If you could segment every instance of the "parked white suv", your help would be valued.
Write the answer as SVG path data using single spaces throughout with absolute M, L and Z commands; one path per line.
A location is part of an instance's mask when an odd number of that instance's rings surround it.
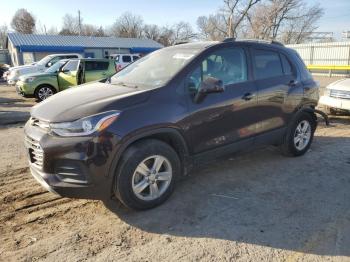
M 83 57 L 79 54 L 71 53 L 73 54 L 55 54 L 49 55 L 45 57 L 39 61 L 35 63 L 30 64 L 21 66 L 18 66 L 10 68 L 9 72 L 6 77 L 7 79 L 7 83 L 11 85 L 14 85 L 18 81 L 20 76 L 33 73 L 42 72 L 60 60 L 63 59 L 81 58 Z
M 322 95 L 319 101 L 319 104 L 325 106 L 328 112 L 327 113 L 333 114 L 338 110 L 342 110 L 349 111 L 350 113 L 350 78 L 345 78 L 347 79 L 342 79 L 335 82 L 327 86 L 323 96 Z
M 140 56 L 139 54 L 113 54 L 109 57 L 115 60 L 116 71 L 118 71 L 122 69 L 128 65 L 134 62 L 141 57 Z

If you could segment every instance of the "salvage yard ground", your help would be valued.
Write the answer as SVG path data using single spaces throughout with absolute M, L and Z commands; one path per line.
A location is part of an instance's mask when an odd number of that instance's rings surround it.
M 213 164 L 196 169 L 185 179 L 179 182 L 173 196 L 163 205 L 152 210 L 141 212 L 128 211 L 116 202 L 104 203 L 96 201 L 61 198 L 44 190 L 31 176 L 26 166 L 25 151 L 23 145 L 23 122 L 29 115 L 30 107 L 36 102 L 32 99 L 28 100 L 16 95 L 13 88 L 0 84 L 0 261 L 96 261 L 235 261 L 350 261 L 350 116 L 331 117 L 331 127 L 326 127 L 323 122 L 319 124 L 311 150 L 305 156 L 297 158 L 284 158 L 275 147 L 270 147 L 218 160 Z M 322 86 L 334 79 L 320 79 Z

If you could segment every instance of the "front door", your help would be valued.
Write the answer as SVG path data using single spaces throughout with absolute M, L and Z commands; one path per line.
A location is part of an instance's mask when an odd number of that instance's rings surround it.
M 58 75 L 58 79 L 59 87 L 60 91 L 66 89 L 71 86 L 76 86 L 78 82 L 79 61 L 80 60 L 71 60 L 67 62 L 67 63 L 61 70 Z
M 255 134 L 255 125 L 257 120 L 256 113 L 257 100 L 256 95 L 256 86 L 249 76 L 247 58 L 245 49 L 240 47 L 235 47 L 231 48 L 222 48 L 210 54 L 196 66 L 194 70 L 188 75 L 187 79 L 186 88 L 188 88 L 190 104 L 189 108 L 192 113 L 188 119 L 189 127 L 191 138 L 191 142 L 194 153 L 200 153 L 210 149 L 218 148 L 225 145 L 232 145 L 239 141 L 246 141 L 248 146 L 253 142 L 252 138 Z M 213 77 L 222 80 L 226 90 L 222 93 L 208 94 L 201 103 L 194 103 L 193 97 L 197 91 L 202 81 L 208 77 Z

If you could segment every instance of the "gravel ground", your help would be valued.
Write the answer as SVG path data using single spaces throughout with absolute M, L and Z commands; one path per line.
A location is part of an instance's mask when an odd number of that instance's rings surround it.
M 332 117 L 332 126 L 328 127 L 320 123 L 311 149 L 305 156 L 297 158 L 282 157 L 276 148 L 269 147 L 219 160 L 213 164 L 196 169 L 185 179 L 179 182 L 173 196 L 163 205 L 150 211 L 136 212 L 127 210 L 116 202 L 102 203 L 98 201 L 76 200 L 59 197 L 46 191 L 32 178 L 27 169 L 23 144 L 23 122 L 34 100 L 23 100 L 14 93 L 13 87 L 0 86 L 0 119 L 1 123 L 0 132 L 0 224 L 0 261 L 97 261 L 286 261 L 350 261 L 350 116 Z

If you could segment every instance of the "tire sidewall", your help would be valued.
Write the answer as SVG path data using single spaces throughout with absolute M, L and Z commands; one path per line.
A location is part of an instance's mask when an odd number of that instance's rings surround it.
M 120 166 L 117 170 L 117 176 L 115 180 L 114 191 L 118 199 L 125 205 L 130 208 L 139 210 L 148 209 L 159 205 L 169 198 L 174 189 L 176 178 L 180 176 L 180 171 L 181 171 L 179 158 L 175 151 L 169 146 L 161 141 L 150 140 L 143 143 L 138 143 L 127 150 L 122 157 Z M 166 191 L 157 199 L 148 201 L 138 198 L 132 190 L 132 178 L 136 168 L 144 159 L 154 155 L 160 155 L 168 159 L 171 165 L 172 171 L 172 179 Z

